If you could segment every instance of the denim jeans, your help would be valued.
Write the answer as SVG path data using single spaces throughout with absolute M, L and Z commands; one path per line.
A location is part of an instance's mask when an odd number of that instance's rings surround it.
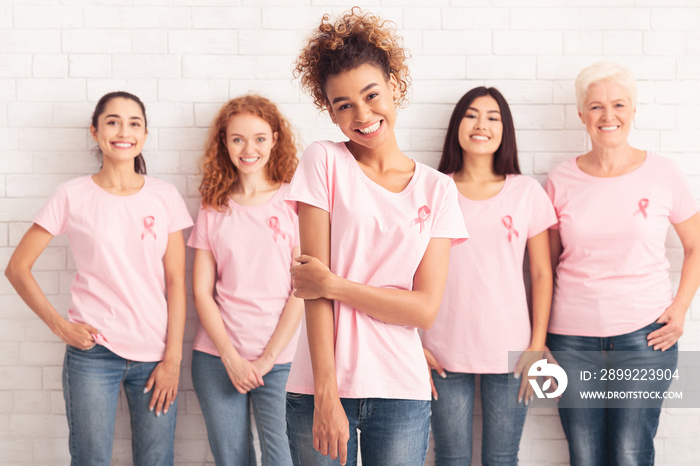
M 569 445 L 570 461 L 573 466 L 596 466 L 601 465 L 627 466 L 654 465 L 654 446 L 653 441 L 658 425 L 662 400 L 640 400 L 614 404 L 621 407 L 609 407 L 611 402 L 586 405 L 582 403 L 576 404 L 580 391 L 633 389 L 666 391 L 670 385 L 670 380 L 647 382 L 623 382 L 600 381 L 600 376 L 594 381 L 582 381 L 580 377 L 569 375 L 567 388 L 559 403 L 559 414 Z M 621 369 L 676 369 L 678 352 L 677 344 L 663 352 L 654 350 L 647 345 L 647 335 L 664 324 L 653 323 L 636 331 L 626 334 L 605 338 L 549 334 L 547 338 L 548 347 L 567 374 L 578 374 L 582 371 L 600 372 L 602 368 Z
M 423 466 L 427 452 L 430 432 L 430 401 L 370 398 L 364 399 L 340 398 L 349 422 L 350 438 L 348 442 L 348 466 L 356 466 L 358 453 L 358 429 L 360 433 L 359 443 L 363 466 Z M 287 393 L 287 430 L 294 466 L 310 466 L 339 465 L 339 461 L 322 455 L 313 448 L 313 433 L 314 395 L 306 395 Z
M 123 382 L 131 418 L 133 463 L 138 466 L 172 466 L 174 459 L 174 439 L 177 410 L 177 401 L 170 407 L 167 414 L 162 414 L 158 417 L 149 408 L 152 392 L 144 393 L 147 381 L 158 362 L 139 362 L 127 360 L 115 354 L 103 346 L 97 345 L 90 350 L 81 350 L 67 345 L 63 369 L 63 389 L 69 428 L 69 448 L 72 466 L 109 466 L 111 461 L 116 413 L 120 387 Z
M 245 394 L 239 393 L 232 384 L 221 358 L 197 350 L 193 351 L 192 370 L 193 384 L 205 418 L 210 446 L 216 462 L 217 466 L 227 465 L 255 466 L 256 462 L 252 428 L 250 420 L 250 406 L 252 406 L 258 431 L 263 466 L 282 466 L 291 465 L 289 446 L 285 430 L 285 388 L 291 363 L 275 365 L 263 378 L 265 384 Z
M 472 426 L 475 390 L 475 374 L 451 372 L 447 371 L 444 379 L 432 370 L 432 376 L 439 398 L 432 401 L 432 425 L 435 450 L 435 462 L 436 466 L 451 465 L 470 466 L 472 457 Z M 517 465 L 519 445 L 527 412 L 527 406 L 522 402 L 515 407 L 511 400 L 517 400 L 519 384 L 509 380 L 513 374 L 480 374 L 480 387 L 483 419 L 482 442 L 482 465 Z

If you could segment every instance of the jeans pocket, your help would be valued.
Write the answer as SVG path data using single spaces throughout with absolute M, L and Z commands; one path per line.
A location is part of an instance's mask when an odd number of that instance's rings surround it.
M 79 348 L 71 345 L 66 345 L 67 347 L 67 349 L 77 352 L 81 353 L 85 353 L 94 350 L 97 346 L 97 344 L 93 344 L 92 346 L 86 349 Z

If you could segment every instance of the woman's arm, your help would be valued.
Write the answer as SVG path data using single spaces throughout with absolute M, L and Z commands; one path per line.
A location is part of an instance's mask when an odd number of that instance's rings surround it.
M 390 324 L 411 326 L 427 329 L 432 325 L 438 313 L 447 276 L 451 238 L 432 238 L 429 243 L 414 276 L 413 283 L 413 290 L 405 290 L 381 288 L 354 282 L 340 277 L 330 272 L 324 264 L 311 254 L 302 255 L 298 260 L 301 264 L 293 267 L 294 281 L 297 296 L 309 299 L 320 297 L 340 301 L 377 319 Z
M 549 243 L 550 253 L 551 269 L 553 277 L 556 273 L 556 269 L 558 265 L 561 254 L 563 251 L 563 247 L 561 241 L 560 233 L 559 229 L 550 228 L 548 231 L 549 233 Z
M 216 262 L 212 252 L 208 250 L 196 249 L 193 272 L 193 286 L 195 306 L 197 310 L 201 324 L 215 345 L 232 383 L 239 393 L 245 393 L 263 384 L 262 375 L 252 363 L 242 358 L 232 344 L 227 333 L 218 305 L 213 296 L 216 279 Z
M 546 230 L 528 239 L 527 245 L 530 268 L 532 299 L 532 334 L 530 346 L 519 360 L 514 372 L 516 377 L 520 377 L 524 371 L 526 376 L 522 378 L 518 398 L 519 402 L 524 399 L 527 404 L 532 397 L 534 392 L 527 379 L 527 372 L 532 364 L 541 358 L 544 350 L 552 297 L 553 284 L 550 254 L 549 234 Z
M 177 397 L 178 389 L 186 313 L 185 258 L 185 245 L 182 231 L 169 233 L 167 247 L 163 259 L 167 296 L 167 306 L 168 318 L 166 348 L 164 358 L 156 367 L 151 374 L 145 388 L 147 392 L 153 389 L 149 409 L 159 416 L 162 411 L 164 415 Z
M 261 356 L 252 362 L 257 368 L 262 377 L 270 371 L 279 355 L 287 346 L 299 327 L 304 305 L 304 301 L 290 294 L 277 326 L 266 346 Z M 292 254 L 292 258 L 297 257 L 300 253 L 300 247 L 294 247 Z
M 330 455 L 331 459 L 338 459 L 343 466 L 347 460 L 347 443 L 349 439 L 349 423 L 339 398 L 335 362 L 334 337 L 334 318 L 332 301 L 321 296 L 304 300 L 307 336 L 313 372 L 314 386 L 313 447 L 323 455 Z M 328 212 L 313 206 L 299 202 L 298 206 L 301 252 L 314 257 L 327 270 L 330 263 L 330 216 Z
M 683 333 L 683 329 L 686 313 L 700 284 L 700 213 L 696 213 L 686 221 L 673 225 L 684 247 L 684 256 L 679 287 L 673 302 L 655 322 L 665 323 L 665 326 L 647 335 L 648 346 L 653 346 L 654 350 L 660 350 L 664 351 L 674 345 Z
M 12 255 L 5 270 L 5 275 L 19 295 L 24 301 L 51 330 L 67 344 L 82 349 L 88 349 L 95 344 L 94 335 L 99 334 L 99 330 L 87 324 L 79 323 L 70 323 L 60 315 L 46 297 L 33 276 L 31 270 L 36 260 L 46 248 L 53 237 L 49 232 L 37 224 L 33 224 L 25 234 Z
M 548 231 L 546 230 L 528 239 L 527 244 L 530 269 L 532 296 L 532 337 L 529 351 L 543 351 L 545 344 L 553 291 L 553 275 L 551 266 L 549 236 Z

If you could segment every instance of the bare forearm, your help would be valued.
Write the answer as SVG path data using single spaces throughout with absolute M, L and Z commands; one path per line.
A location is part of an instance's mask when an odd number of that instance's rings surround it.
M 27 305 L 50 329 L 53 333 L 59 335 L 61 327 L 68 323 L 53 306 L 45 295 L 36 281 L 29 268 L 16 265 L 11 259 L 5 272 L 9 281 L 18 294 Z
M 282 351 L 286 348 L 292 338 L 297 331 L 299 326 L 304 306 L 303 300 L 290 295 L 276 328 L 266 346 L 262 356 L 274 362 Z
M 168 301 L 167 306 L 168 314 L 167 337 L 165 359 L 175 362 L 180 363 L 182 359 L 182 352 L 186 314 L 186 295 L 184 279 L 168 283 Z
M 223 321 L 219 307 L 213 297 L 210 293 L 206 293 L 198 294 L 195 290 L 195 306 L 202 326 L 216 347 L 222 358 L 229 357 L 237 357 L 239 355 L 230 340 Z
M 315 395 L 329 395 L 338 396 L 338 392 L 335 361 L 334 338 L 334 318 L 332 301 L 322 298 L 312 300 L 305 300 L 305 311 L 307 335 L 314 379 Z
M 552 278 L 551 274 L 532 277 L 532 327 L 531 348 L 539 350 L 544 349 L 550 312 L 552 292 Z
M 700 250 L 694 249 L 686 253 L 681 272 L 681 277 L 679 286 L 673 304 L 684 311 L 689 308 L 692 300 L 700 285 Z
M 672 306 L 685 314 L 700 284 L 700 214 L 698 212 L 689 219 L 679 224 L 674 224 L 674 227 L 680 239 L 684 249 L 684 259 L 681 272 L 680 284 L 673 302 Z
M 530 264 L 530 272 L 532 296 L 532 335 L 530 348 L 538 351 L 544 349 L 551 305 L 553 288 L 553 279 L 551 257 L 553 247 L 550 242 L 551 234 L 546 230 L 528 239 L 527 247 Z M 559 241 L 558 233 L 554 241 Z M 559 250 L 558 246 L 553 248 Z M 558 250 L 553 252 L 559 254 Z
M 380 288 L 368 285 L 360 284 L 335 276 L 328 288 L 327 298 L 334 300 L 338 300 L 379 320 L 391 324 L 426 328 L 430 327 L 436 318 L 440 303 L 440 295 L 436 300 L 436 295 L 424 291 Z

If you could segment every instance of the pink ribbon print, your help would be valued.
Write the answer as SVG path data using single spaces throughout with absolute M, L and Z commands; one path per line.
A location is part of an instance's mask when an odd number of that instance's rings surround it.
M 418 209 L 418 216 L 412 220 L 411 225 L 419 224 L 419 233 L 423 233 L 422 232 L 425 222 L 428 218 L 431 212 L 430 208 L 426 205 L 424 205 Z
M 152 216 L 146 216 L 143 220 L 144 230 L 142 233 L 141 237 L 142 241 L 146 236 L 147 235 L 151 234 L 155 240 L 157 238 L 154 230 L 153 229 L 155 222 L 155 218 Z
M 646 209 L 647 209 L 649 205 L 649 200 L 646 198 L 642 198 L 638 203 L 639 210 L 635 211 L 634 214 L 635 215 L 639 213 L 643 215 L 644 219 L 647 219 L 648 214 Z
M 280 223 L 278 217 L 274 216 L 269 218 L 268 225 L 273 231 L 273 239 L 276 243 L 279 235 L 282 239 L 286 239 L 287 235 L 280 228 Z
M 502 218 L 502 222 L 504 226 L 508 229 L 508 241 L 511 242 L 514 234 L 515 238 L 519 238 L 519 234 L 517 230 L 513 227 L 513 221 L 511 215 L 507 215 Z

